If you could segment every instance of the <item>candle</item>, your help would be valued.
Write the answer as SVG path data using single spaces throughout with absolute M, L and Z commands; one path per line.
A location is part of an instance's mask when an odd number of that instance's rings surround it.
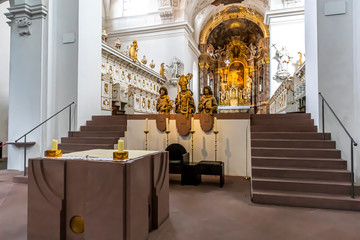
M 191 131 L 194 131 L 194 117 L 192 117 L 191 120 Z
M 52 140 L 52 150 L 58 150 L 58 140 Z
M 118 151 L 120 152 L 124 151 L 124 141 L 122 140 L 118 140 Z
M 166 131 L 169 131 L 169 120 L 170 119 L 166 118 Z
M 214 117 L 214 131 L 218 131 L 217 124 L 217 119 L 218 118 Z
M 148 118 L 146 118 L 146 126 L 145 131 L 148 131 Z

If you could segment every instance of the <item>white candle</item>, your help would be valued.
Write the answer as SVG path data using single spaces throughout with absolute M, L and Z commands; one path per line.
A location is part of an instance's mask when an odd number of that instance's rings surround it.
M 145 131 L 148 131 L 148 118 L 146 118 L 146 124 Z
M 122 140 L 118 140 L 118 151 L 120 152 L 124 151 L 124 141 Z
M 170 119 L 166 118 L 166 131 L 169 131 L 169 120 Z
M 217 125 L 217 119 L 218 118 L 214 117 L 214 131 L 217 131 L 218 130 Z
M 58 150 L 58 140 L 52 140 L 52 150 Z
M 192 117 L 191 120 L 191 131 L 194 131 L 194 117 Z

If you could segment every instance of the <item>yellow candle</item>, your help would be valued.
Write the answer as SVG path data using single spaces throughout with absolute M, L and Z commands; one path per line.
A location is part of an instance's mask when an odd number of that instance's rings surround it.
M 52 140 L 52 150 L 58 150 L 58 140 Z
M 148 131 L 148 118 L 146 118 L 146 126 L 145 131 Z
M 118 140 L 118 151 L 120 152 L 124 151 L 124 141 L 122 140 Z
M 191 120 L 191 131 L 194 131 L 194 117 L 192 117 Z
M 217 119 L 218 118 L 214 117 L 214 131 L 217 131 L 218 130 L 217 125 Z
M 169 120 L 170 119 L 166 118 L 166 131 L 169 131 Z

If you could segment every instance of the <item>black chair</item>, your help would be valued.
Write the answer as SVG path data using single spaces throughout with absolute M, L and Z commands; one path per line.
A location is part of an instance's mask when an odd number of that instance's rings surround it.
M 175 143 L 168 146 L 165 151 L 168 151 L 169 153 L 169 172 L 172 173 L 181 174 L 182 172 L 182 165 L 185 163 L 189 163 L 189 154 L 183 146 L 179 144 Z

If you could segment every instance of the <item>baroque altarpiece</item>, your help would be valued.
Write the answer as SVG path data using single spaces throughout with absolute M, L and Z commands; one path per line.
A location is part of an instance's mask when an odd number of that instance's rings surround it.
M 211 18 L 206 24 L 200 34 L 200 43 L 199 48 L 201 52 L 199 59 L 199 97 L 203 94 L 201 90 L 204 86 L 208 86 L 212 89 L 220 107 L 227 106 L 230 108 L 234 106 L 248 106 L 252 108 L 255 113 L 269 113 L 269 107 L 268 101 L 270 96 L 269 55 L 269 31 L 268 26 L 264 24 L 263 16 L 257 12 L 251 9 L 235 6 L 231 6 Z

